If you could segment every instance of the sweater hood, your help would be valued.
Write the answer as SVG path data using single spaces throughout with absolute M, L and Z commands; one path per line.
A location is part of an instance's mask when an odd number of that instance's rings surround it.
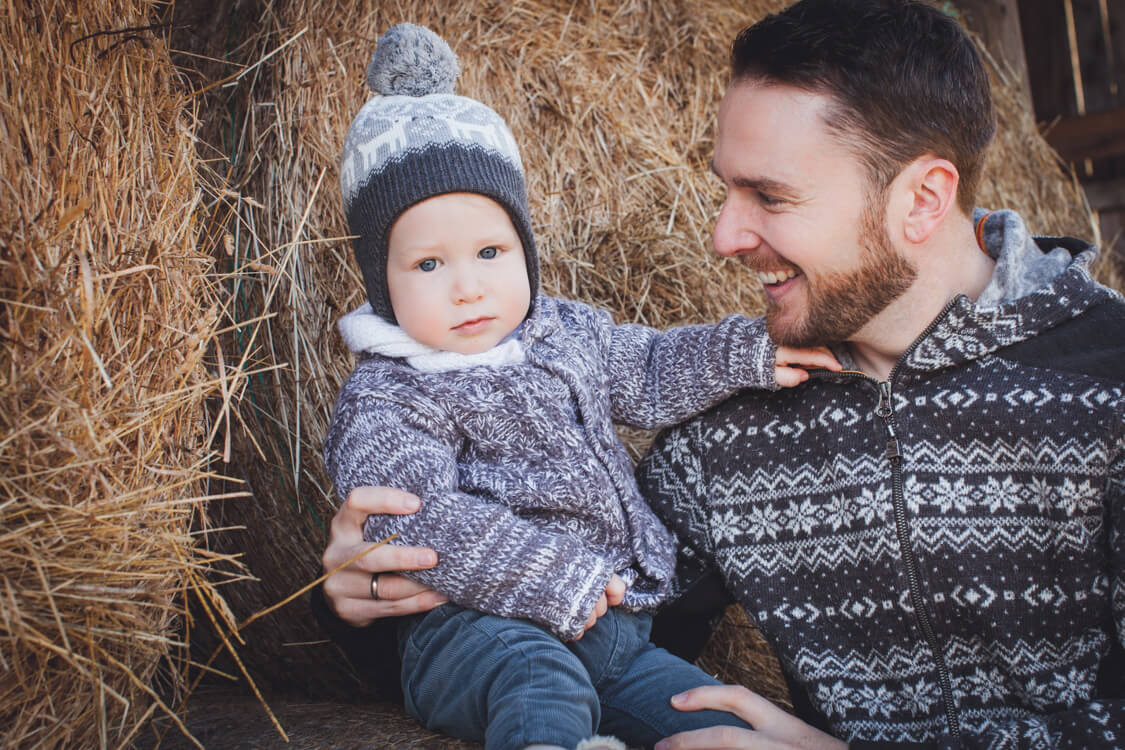
M 1008 210 L 989 213 L 977 210 L 973 218 L 984 223 L 977 230 L 984 248 L 997 262 L 991 281 L 975 303 L 963 294 L 955 298 L 922 335 L 900 364 L 900 369 L 930 370 L 962 364 L 1033 337 L 1080 314 L 1093 305 L 1121 295 L 1093 280 L 1089 269 L 1097 251 L 1090 243 L 1067 237 L 1032 237 L 1018 214 Z

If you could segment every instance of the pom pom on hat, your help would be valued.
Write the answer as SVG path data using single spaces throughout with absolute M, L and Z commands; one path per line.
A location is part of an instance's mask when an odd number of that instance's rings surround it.
M 374 92 L 384 95 L 404 95 L 418 97 L 433 94 L 453 94 L 456 79 L 460 71 L 456 57 L 447 43 L 430 29 L 409 23 L 401 23 L 392 27 L 379 39 L 367 71 L 367 84 Z

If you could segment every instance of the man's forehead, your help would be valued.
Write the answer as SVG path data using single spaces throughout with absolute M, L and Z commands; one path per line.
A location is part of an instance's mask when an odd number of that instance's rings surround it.
M 834 104 L 834 98 L 826 93 L 767 79 L 744 77 L 733 81 L 729 84 L 720 103 L 719 114 L 721 120 L 726 115 L 746 116 L 755 114 L 741 111 L 748 102 L 769 101 L 772 107 L 783 110 L 788 118 L 822 124 L 826 123 Z
M 772 180 L 782 183 L 793 182 L 796 176 L 826 158 L 842 157 L 852 160 L 854 156 L 828 124 L 834 108 L 832 99 L 826 95 L 784 84 L 748 79 L 733 82 L 728 88 L 720 105 L 717 136 L 711 170 L 726 182 L 741 178 L 757 181 Z

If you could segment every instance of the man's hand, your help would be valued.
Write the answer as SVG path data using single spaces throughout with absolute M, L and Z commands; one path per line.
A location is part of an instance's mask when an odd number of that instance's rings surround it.
M 794 348 L 783 346 L 778 346 L 776 351 L 775 368 L 775 379 L 780 387 L 795 387 L 809 378 L 806 368 L 813 367 L 837 371 L 841 370 L 841 365 L 827 347 L 803 348 Z
M 427 569 L 437 564 L 437 556 L 433 549 L 385 544 L 360 557 L 324 581 L 323 589 L 328 606 L 344 621 L 354 627 L 362 627 L 379 618 L 427 611 L 448 600 L 433 591 L 394 572 Z M 323 570 L 330 571 L 373 544 L 363 540 L 362 526 L 367 516 L 373 514 L 407 514 L 415 512 L 421 505 L 417 496 L 392 488 L 378 487 L 360 487 L 353 490 L 332 519 L 328 544 L 322 556 Z M 372 598 L 372 574 L 378 574 L 377 585 L 378 601 Z
M 619 605 L 623 600 L 627 587 L 623 580 L 616 574 L 612 574 L 605 590 L 598 600 L 594 610 L 584 627 L 584 632 L 592 628 L 600 617 L 605 615 L 609 607 Z M 578 641 L 583 637 L 580 633 L 574 640 Z
M 674 708 L 685 711 L 709 709 L 731 712 L 753 726 L 754 730 L 723 726 L 680 733 L 658 742 L 653 750 L 847 750 L 847 744 L 812 727 L 781 709 L 759 695 L 741 686 L 703 686 L 672 697 L 671 701 Z

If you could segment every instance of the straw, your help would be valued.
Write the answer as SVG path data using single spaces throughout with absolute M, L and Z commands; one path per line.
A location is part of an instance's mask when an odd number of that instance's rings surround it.
M 213 283 L 214 259 L 195 247 L 199 201 L 194 113 L 186 105 L 150 2 L 93 0 L 80 4 L 29 0 L 0 4 L 0 135 L 0 207 L 0 571 L 0 747 L 127 747 L 153 714 L 166 714 L 185 731 L 172 706 L 183 689 L 190 666 L 184 632 L 187 599 L 194 586 L 212 592 L 211 566 L 235 566 L 227 554 L 205 549 L 206 504 L 218 497 L 204 403 L 223 388 L 213 368 L 216 332 L 225 316 L 219 288 Z M 231 371 L 230 391 L 240 387 Z

